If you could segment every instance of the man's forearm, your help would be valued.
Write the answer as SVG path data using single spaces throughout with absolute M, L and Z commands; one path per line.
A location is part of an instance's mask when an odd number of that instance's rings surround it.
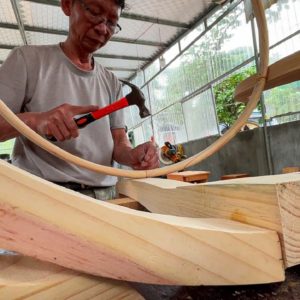
M 10 139 L 20 136 L 20 133 L 13 127 L 0 116 L 0 142 L 3 142 Z M 16 115 L 27 125 L 34 130 L 36 130 L 35 127 L 35 119 L 36 113 L 21 113 Z
M 120 142 L 117 147 L 115 147 L 113 154 L 113 159 L 120 164 L 132 167 L 132 148 L 129 142 L 125 141 Z

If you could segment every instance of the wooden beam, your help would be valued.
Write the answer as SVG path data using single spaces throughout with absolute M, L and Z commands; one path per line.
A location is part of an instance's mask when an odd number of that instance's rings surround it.
M 122 206 L 133 209 L 138 210 L 145 210 L 145 208 L 137 201 L 133 199 L 126 197 L 122 198 L 114 199 L 106 201 L 108 203 L 109 203 Z
M 300 51 L 286 57 L 275 63 L 269 66 L 267 80 L 264 90 L 268 90 L 275 87 L 293 82 L 299 80 L 300 80 Z M 240 83 L 236 88 L 234 97 L 236 101 L 243 102 L 247 103 L 250 96 L 253 90 L 255 85 L 259 79 L 259 75 L 253 75 Z
M 208 171 L 184 171 L 182 172 L 176 172 L 167 174 L 167 179 L 169 179 L 187 182 L 194 183 L 200 183 L 207 182 L 210 172 Z
M 0 160 L 0 247 L 73 269 L 95 275 L 130 281 L 160 284 L 183 285 L 224 285 L 274 282 L 284 280 L 281 251 L 278 236 L 276 232 L 255 227 L 228 220 L 187 218 L 159 215 L 137 211 L 96 200 L 41 179 Z
M 53 264 L 39 261 L 32 258 L 16 255 L 0 255 L 0 299 L 7 299 L 11 300 L 22 299 L 64 299 L 77 300 L 100 299 L 104 300 L 121 299 L 140 300 L 144 299 L 139 293 L 125 283 L 122 282 L 78 273 Z
M 242 178 L 239 179 L 213 182 L 202 184 L 195 184 L 183 183 L 178 181 L 159 179 L 123 180 L 118 185 L 119 192 L 125 195 L 137 200 L 150 211 L 156 213 L 167 214 L 190 217 L 209 217 L 224 218 L 277 231 L 281 237 L 286 268 L 300 263 L 300 234 L 298 230 L 300 226 L 300 174 L 294 173 L 279 175 Z
M 282 168 L 282 173 L 289 173 L 300 172 L 300 167 L 292 166 L 288 167 L 286 167 Z

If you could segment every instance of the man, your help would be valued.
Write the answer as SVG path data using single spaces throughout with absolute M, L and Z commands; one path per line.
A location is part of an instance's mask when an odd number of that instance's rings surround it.
M 155 168 L 159 166 L 157 153 L 154 145 L 150 142 L 140 145 L 133 150 L 126 136 L 123 111 L 118 111 L 91 124 L 79 131 L 73 119 L 74 116 L 90 112 L 107 105 L 121 98 L 122 94 L 120 83 L 114 75 L 93 60 L 93 53 L 105 45 L 113 35 L 120 27 L 117 23 L 124 5 L 124 0 L 61 0 L 61 7 L 65 15 L 69 17 L 69 33 L 66 41 L 59 45 L 41 46 L 24 46 L 13 50 L 0 69 L 0 98 L 29 126 L 42 136 L 50 135 L 56 137 L 58 146 L 76 155 L 96 163 L 110 166 L 113 160 L 137 170 Z M 63 161 L 53 156 L 24 138 L 2 119 L 0 119 L 0 140 L 4 141 L 11 138 L 17 137 L 13 154 L 13 164 L 47 180 L 54 182 L 104 200 L 112 198 L 114 194 L 115 177 L 98 174 Z

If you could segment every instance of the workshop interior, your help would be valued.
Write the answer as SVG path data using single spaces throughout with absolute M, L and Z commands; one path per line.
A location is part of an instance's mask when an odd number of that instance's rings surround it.
M 0 128 L 5 123 L 14 134 L 9 138 L 0 138 L 0 299 L 108 299 L 191 300 L 204 299 L 300 299 L 300 239 L 298 229 L 300 225 L 300 147 L 299 138 L 300 116 L 300 0 L 126 0 L 116 25 L 101 16 L 98 25 L 114 31 L 107 43 L 92 54 L 93 65 L 98 64 L 121 91 L 108 93 L 113 99 L 105 99 L 106 104 L 90 111 L 79 113 L 73 119 L 79 135 L 91 134 L 95 138 L 105 123 L 118 124 L 120 114 L 124 115 L 124 135 L 128 141 L 127 147 L 135 149 L 147 143 L 156 151 L 157 167 L 149 169 L 129 166 L 113 159 L 116 151 L 107 154 L 110 165 L 94 160 L 93 147 L 85 143 L 85 157 L 71 147 L 70 141 L 59 141 L 55 131 L 42 135 L 7 105 L 1 90 L 11 89 L 1 72 L 14 51 L 28 46 L 61 45 L 70 35 L 69 29 L 81 13 L 96 19 L 100 16 L 91 10 L 100 3 L 102 8 L 113 0 L 61 0 L 28 0 L 0 0 Z M 74 173 L 92 172 L 94 182 L 101 175 L 101 186 L 108 187 L 106 176 L 115 178 L 116 196 L 109 200 L 98 198 L 80 192 L 81 187 L 93 190 L 89 181 L 68 180 L 62 185 L 61 169 L 66 163 Z M 47 153 L 53 162 L 62 161 L 57 169 L 57 177 L 47 181 L 47 169 L 40 174 L 30 171 L 30 163 L 21 169 L 16 155 L 43 169 L 44 163 L 36 158 L 40 152 Z M 20 144 L 36 154 L 20 153 Z M 75 13 L 68 16 L 61 10 L 64 5 Z M 105 87 L 113 82 L 108 80 L 100 85 Z M 38 79 L 47 85 L 47 77 Z M 44 66 L 52 64 L 45 57 Z M 24 97 L 26 106 L 32 100 Z M 31 60 L 32 68 L 39 62 Z M 114 133 L 111 138 L 116 143 Z

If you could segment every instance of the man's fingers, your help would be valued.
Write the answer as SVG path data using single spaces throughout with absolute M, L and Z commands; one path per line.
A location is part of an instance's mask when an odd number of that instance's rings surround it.
M 53 123 L 52 123 L 48 125 L 47 135 L 52 136 L 54 136 L 58 141 L 62 141 L 64 140 L 64 136 L 63 135 L 57 126 Z
M 74 117 L 64 118 L 64 123 L 70 134 L 71 135 L 69 136 L 74 138 L 78 137 L 79 133 L 79 131 L 76 123 L 74 119 L 72 118 Z
M 132 166 L 133 169 L 138 170 L 142 170 L 158 168 L 160 165 L 159 166 L 159 161 L 157 149 L 153 143 L 151 142 L 147 142 L 141 145 L 140 145 L 133 150 L 134 152 L 135 162 Z
M 149 168 L 158 168 L 159 166 L 159 160 L 157 155 L 152 156 L 148 161 L 146 161 L 148 169 Z
M 152 144 L 154 143 L 148 142 L 148 143 L 144 145 L 148 148 L 147 149 L 146 153 L 144 157 L 144 161 L 148 162 L 149 161 L 155 157 L 158 159 L 158 157 L 157 148 Z

